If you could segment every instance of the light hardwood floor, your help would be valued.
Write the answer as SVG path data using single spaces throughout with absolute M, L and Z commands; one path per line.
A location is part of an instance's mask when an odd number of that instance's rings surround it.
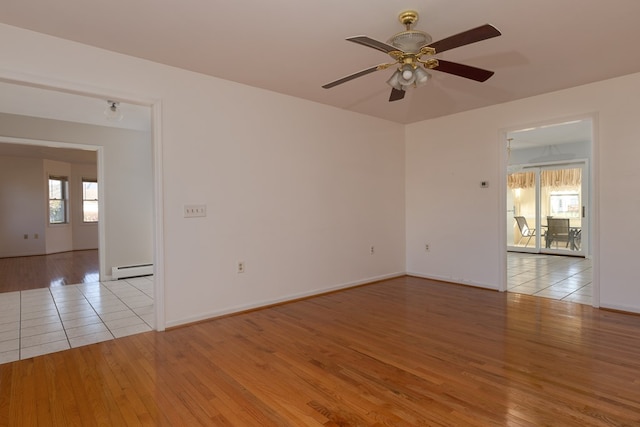
M 32 425 L 297 426 L 559 426 L 640 425 L 640 316 L 594 309 L 590 306 L 514 293 L 497 292 L 408 277 L 400 278 L 162 332 L 149 332 L 0 366 L 0 425 Z

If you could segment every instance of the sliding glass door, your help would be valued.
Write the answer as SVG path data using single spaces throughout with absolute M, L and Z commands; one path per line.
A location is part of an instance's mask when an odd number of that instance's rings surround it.
M 529 166 L 523 166 L 510 169 L 507 178 L 507 246 L 510 251 L 584 256 L 588 239 L 588 223 L 586 217 L 588 202 L 586 163 L 581 163 Z
M 540 169 L 540 191 L 541 221 L 544 238 L 544 245 L 541 249 L 545 253 L 556 253 L 566 255 L 585 255 L 584 243 L 587 239 L 588 230 L 586 226 L 587 198 L 586 184 L 585 163 L 553 166 L 546 166 Z

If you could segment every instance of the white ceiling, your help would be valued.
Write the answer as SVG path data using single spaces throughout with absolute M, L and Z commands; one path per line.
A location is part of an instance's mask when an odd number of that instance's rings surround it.
M 640 0 L 616 0 L 612 2 L 577 0 L 452 0 L 378 1 L 364 0 L 302 2 L 298 0 L 251 1 L 191 0 L 116 0 L 102 1 L 72 0 L 0 0 L 0 22 L 278 92 L 401 123 L 409 123 L 535 95 L 640 71 L 640 57 L 633 49 L 633 43 L 640 39 Z M 432 79 L 425 87 L 410 90 L 403 101 L 388 103 L 390 89 L 385 83 L 392 70 L 376 72 L 328 90 L 322 89 L 322 85 L 356 71 L 387 61 L 389 57 L 378 51 L 345 41 L 346 36 L 365 35 L 383 41 L 403 29 L 397 20 L 398 12 L 415 8 L 421 15 L 416 28 L 428 32 L 437 40 L 486 23 L 494 25 L 502 32 L 502 36 L 445 52 L 437 57 L 495 71 L 495 75 L 484 84 L 435 71 Z

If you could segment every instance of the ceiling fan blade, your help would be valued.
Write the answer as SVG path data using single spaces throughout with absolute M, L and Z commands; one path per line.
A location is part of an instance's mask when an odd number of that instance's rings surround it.
M 491 25 L 489 23 L 475 28 L 471 29 L 430 44 L 426 45 L 435 49 L 436 53 L 440 53 L 451 49 L 470 44 L 491 38 L 501 35 L 501 32 Z
M 481 82 L 483 82 L 489 79 L 494 73 L 493 71 L 486 70 L 463 64 L 442 60 L 438 60 L 439 65 L 432 69 Z
M 397 101 L 403 99 L 405 95 L 405 91 L 403 90 L 399 90 L 394 88 L 393 87 L 390 95 L 389 102 Z
M 401 50 L 393 46 L 376 40 L 365 36 L 353 36 L 355 37 L 350 37 L 346 39 L 346 40 L 362 45 L 376 49 L 383 52 L 388 53 L 394 51 L 399 51 Z
M 349 81 L 376 71 L 379 69 L 379 66 L 377 65 L 344 77 L 337 80 L 329 83 L 322 86 L 323 88 L 328 89 Z

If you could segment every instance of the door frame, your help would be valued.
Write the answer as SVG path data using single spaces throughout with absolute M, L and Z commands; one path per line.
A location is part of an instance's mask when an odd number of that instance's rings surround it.
M 498 290 L 502 292 L 507 292 L 507 258 L 506 233 L 508 217 L 506 210 L 506 199 L 509 150 L 508 134 L 521 129 L 557 124 L 577 120 L 590 120 L 591 124 L 590 172 L 589 189 L 590 210 L 587 214 L 591 217 L 590 226 L 590 251 L 586 256 L 592 258 L 592 287 L 593 291 L 592 306 L 596 308 L 600 306 L 600 244 L 599 208 L 600 200 L 599 173 L 599 118 L 598 112 L 591 112 L 575 115 L 549 119 L 543 121 L 524 123 L 499 128 L 498 134 L 500 173 L 498 201 L 499 205 L 498 226 L 498 243 L 497 253 L 499 254 L 498 267 L 501 273 L 499 277 Z
M 154 329 L 158 331 L 164 331 L 166 322 L 165 318 L 164 249 L 164 242 L 163 225 L 164 221 L 163 208 L 163 185 L 162 138 L 162 102 L 160 98 L 145 98 L 129 93 L 124 93 L 117 89 L 98 88 L 74 83 L 63 82 L 29 74 L 17 73 L 6 70 L 0 70 L 0 81 L 7 83 L 26 86 L 76 95 L 104 99 L 116 99 L 121 102 L 145 106 L 151 108 L 151 133 L 153 192 L 153 226 L 154 304 L 155 316 Z M 104 253 L 102 246 L 104 231 L 100 221 L 99 226 L 99 245 L 99 256 L 102 258 Z M 98 179 L 100 179 L 104 167 L 102 155 L 98 154 Z M 83 146 L 83 149 L 96 149 L 100 153 L 102 147 L 96 146 Z M 104 266 L 104 258 L 99 261 Z M 99 203 L 104 198 L 99 196 Z M 82 144 L 75 144 L 77 147 Z M 65 148 L 72 148 L 67 145 Z M 43 141 L 39 141 L 41 146 Z

